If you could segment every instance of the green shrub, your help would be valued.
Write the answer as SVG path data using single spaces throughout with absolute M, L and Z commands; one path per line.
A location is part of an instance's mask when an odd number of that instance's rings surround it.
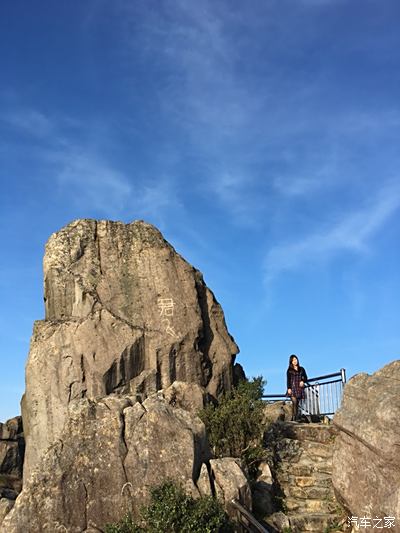
M 162 486 L 155 488 L 151 491 L 151 503 L 142 509 L 138 522 L 135 522 L 128 514 L 120 523 L 106 526 L 106 533 L 218 533 L 228 533 L 234 531 L 232 526 L 220 503 L 212 497 L 203 497 L 196 500 L 185 493 L 183 489 L 171 482 L 166 482 Z
M 138 526 L 133 520 L 130 514 L 127 514 L 121 521 L 115 524 L 108 524 L 105 529 L 105 533 L 141 533 L 145 531 L 142 527 Z
M 198 414 L 205 424 L 211 446 L 216 457 L 239 457 L 248 468 L 250 476 L 255 474 L 258 462 L 262 459 L 264 452 L 262 444 L 262 438 L 264 429 L 263 418 L 264 404 L 262 398 L 264 381 L 261 376 L 249 381 L 243 381 L 234 389 L 222 396 L 217 405 L 210 404 Z

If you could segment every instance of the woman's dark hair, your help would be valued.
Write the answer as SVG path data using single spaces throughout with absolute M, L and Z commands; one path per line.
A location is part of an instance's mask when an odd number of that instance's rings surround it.
M 296 358 L 298 362 L 298 367 L 300 367 L 300 362 L 298 356 L 294 354 L 291 354 L 289 358 L 289 364 L 288 369 L 289 371 L 293 371 L 294 369 L 292 363 L 293 359 Z

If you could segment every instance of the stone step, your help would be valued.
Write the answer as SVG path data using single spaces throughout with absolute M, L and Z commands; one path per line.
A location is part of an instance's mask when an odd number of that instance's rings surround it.
M 300 441 L 307 440 L 317 442 L 330 444 L 334 441 L 337 431 L 335 427 L 331 425 L 317 424 L 312 423 L 308 424 L 300 423 L 292 423 L 282 423 L 281 430 L 282 436 Z
M 336 511 L 338 503 L 331 497 L 320 499 L 303 499 L 292 497 L 285 497 L 284 503 L 286 510 L 290 513 L 325 513 L 330 514 Z
M 305 460 L 310 460 L 320 462 L 332 460 L 333 453 L 333 449 L 332 445 L 307 440 L 301 441 L 287 438 L 283 438 L 276 444 L 276 453 L 278 461 L 300 460 L 304 457 Z
M 288 484 L 293 485 L 299 487 L 315 487 L 328 488 L 332 487 L 332 480 L 330 475 L 326 474 L 322 474 L 318 472 L 313 472 L 313 476 L 301 476 L 289 475 L 287 479 Z
M 283 491 L 286 497 L 289 498 L 304 500 L 308 499 L 313 500 L 319 500 L 334 499 L 334 494 L 333 487 L 317 487 L 313 486 L 307 487 L 300 487 L 293 485 L 288 484 L 284 487 Z
M 329 444 L 312 441 L 308 440 L 303 440 L 305 441 L 301 441 L 302 449 L 307 452 L 311 456 L 315 456 L 316 458 L 327 459 L 331 459 L 333 455 L 333 446 Z
M 292 469 L 296 471 L 296 475 L 300 471 L 307 469 L 311 472 L 320 473 L 328 473 L 332 472 L 332 460 L 316 460 L 306 456 L 305 454 L 299 459 L 294 458 L 290 461 L 287 460 L 283 462 L 276 465 L 276 467 L 280 472 L 285 473 L 292 473 Z
M 339 519 L 336 514 L 320 513 L 311 513 L 305 514 L 299 513 L 289 515 L 289 521 L 291 529 L 293 533 L 301 533 L 312 532 L 323 533 L 327 528 L 335 526 L 339 523 Z
M 328 487 L 332 485 L 331 476 L 328 474 L 312 471 L 308 468 L 306 473 L 302 472 L 301 474 L 297 474 L 292 469 L 286 472 L 280 471 L 278 477 L 278 481 L 282 484 L 288 484 L 297 486 L 302 487 L 317 486 L 322 487 Z
M 290 475 L 297 476 L 314 476 L 317 474 L 320 476 L 327 476 L 332 474 L 332 464 L 323 464 L 317 465 L 311 462 L 308 464 L 298 464 L 294 463 L 286 464 L 280 464 L 278 468 L 277 475 L 278 479 L 289 479 Z

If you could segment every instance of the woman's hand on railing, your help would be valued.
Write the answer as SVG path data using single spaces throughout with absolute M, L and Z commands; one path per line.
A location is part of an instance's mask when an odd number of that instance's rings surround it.
M 287 393 L 290 397 L 292 394 L 292 389 L 288 389 L 287 392 Z

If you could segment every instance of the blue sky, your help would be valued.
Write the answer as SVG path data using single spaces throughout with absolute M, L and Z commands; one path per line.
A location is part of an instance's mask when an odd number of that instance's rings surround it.
M 238 359 L 249 376 L 262 374 L 267 381 L 266 393 L 284 392 L 288 356 L 295 352 L 311 376 L 346 368 L 349 376 L 362 371 L 372 372 L 399 357 L 400 335 L 400 254 L 399 243 L 400 215 L 400 3 L 396 0 L 257 0 L 246 2 L 218 0 L 84 0 L 80 2 L 12 0 L 0 4 L 0 219 L 1 223 L 0 302 L 0 421 L 18 414 L 33 320 L 43 319 L 42 265 L 43 247 L 49 235 L 78 217 L 129 221 L 142 218 L 154 224 L 186 259 L 199 268 L 224 309 L 228 327 L 241 349 Z

